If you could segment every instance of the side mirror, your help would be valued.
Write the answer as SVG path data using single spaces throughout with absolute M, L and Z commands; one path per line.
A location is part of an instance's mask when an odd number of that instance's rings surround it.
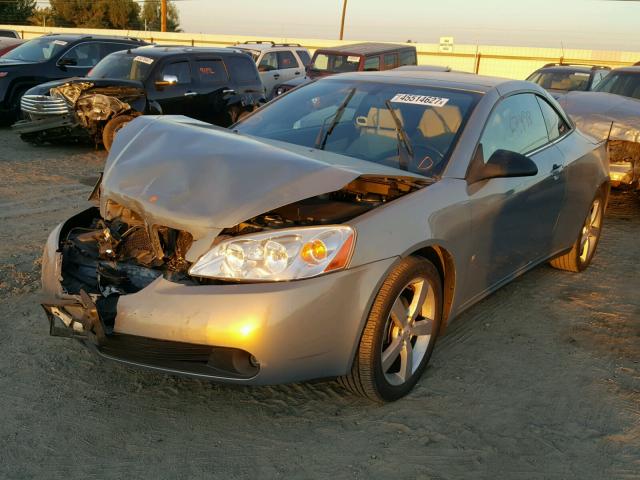
M 77 60 L 72 58 L 61 58 L 58 62 L 57 64 L 59 67 L 76 66 L 77 66 Z
M 528 157 L 516 152 L 505 150 L 498 150 L 494 152 L 485 165 L 482 152 L 482 145 L 480 145 L 467 173 L 467 183 L 472 184 L 482 180 L 487 180 L 493 178 L 524 177 L 537 175 L 538 171 L 537 165 Z
M 163 87 L 175 85 L 178 83 L 178 77 L 175 75 L 164 75 L 162 79 L 163 80 L 156 81 L 155 84 L 158 87 Z
M 261 65 L 258 67 L 258 71 L 261 72 L 268 72 L 274 70 L 275 70 L 275 68 L 269 65 Z

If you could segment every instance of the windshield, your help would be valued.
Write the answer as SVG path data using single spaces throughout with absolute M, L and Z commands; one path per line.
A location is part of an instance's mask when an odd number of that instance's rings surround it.
M 88 75 L 91 78 L 102 78 L 145 81 L 152 67 L 154 59 L 140 55 L 135 55 L 128 53 L 123 53 L 119 52 L 107 56 L 94 67 Z
M 4 59 L 10 59 L 31 62 L 42 62 L 48 60 L 67 48 L 68 41 L 47 37 L 30 40 L 12 50 L 3 56 Z
M 595 91 L 610 93 L 638 99 L 640 99 L 640 72 L 613 72 L 606 76 L 602 82 L 595 88 Z
M 567 71 L 543 71 L 539 72 L 536 72 L 527 79 L 546 89 L 569 91 L 586 91 L 589 87 L 590 73 L 585 72 Z
M 292 91 L 235 126 L 239 132 L 265 138 L 283 141 L 311 148 L 317 148 L 429 176 L 437 175 L 442 172 L 463 126 L 479 97 L 476 93 L 438 88 L 331 79 L 319 81 Z
M 313 62 L 310 66 L 311 70 L 333 73 L 353 72 L 358 71 L 358 69 L 361 57 L 357 55 L 344 55 L 338 54 L 318 53 L 313 57 Z

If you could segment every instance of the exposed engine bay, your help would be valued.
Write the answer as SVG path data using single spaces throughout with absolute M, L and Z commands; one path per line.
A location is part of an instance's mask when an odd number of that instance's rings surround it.
M 107 201 L 103 219 L 96 207 L 74 217 L 75 221 L 68 223 L 60 238 L 60 250 L 62 254 L 62 285 L 67 294 L 78 294 L 82 292 L 107 297 L 134 293 L 144 288 L 160 276 L 174 282 L 190 284 L 210 284 L 215 281 L 188 276 L 189 263 L 185 257 L 194 240 L 190 233 L 163 226 L 148 225 L 138 213 L 111 201 Z M 417 190 L 428 184 L 430 180 L 362 176 L 337 191 L 313 197 L 284 206 L 265 213 L 222 231 L 215 242 L 229 237 L 268 230 L 300 226 L 335 224 L 343 223 L 397 198 Z

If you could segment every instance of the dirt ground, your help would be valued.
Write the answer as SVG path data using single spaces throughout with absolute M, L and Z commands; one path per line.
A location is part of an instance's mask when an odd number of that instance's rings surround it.
M 106 155 L 86 147 L 30 147 L 6 130 L 0 130 L 0 457 L 0 478 L 115 478 L 334 478 L 453 478 L 640 479 L 640 199 L 635 194 L 614 193 L 600 246 L 591 269 L 573 276 L 542 265 L 463 314 L 440 340 L 429 368 L 410 397 L 381 407 L 350 396 L 332 382 L 258 388 L 234 387 L 140 371 L 99 360 L 73 340 L 49 337 L 45 317 L 38 303 L 40 254 L 49 230 L 83 206 Z

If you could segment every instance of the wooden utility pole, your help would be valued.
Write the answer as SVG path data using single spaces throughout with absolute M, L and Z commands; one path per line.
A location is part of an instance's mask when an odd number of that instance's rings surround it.
M 166 33 L 167 29 L 167 0 L 161 0 L 161 31 Z
M 346 12 L 347 4 L 347 0 L 344 0 L 343 3 L 342 15 L 341 20 L 340 35 L 338 39 L 343 40 L 344 31 L 344 27 Z

